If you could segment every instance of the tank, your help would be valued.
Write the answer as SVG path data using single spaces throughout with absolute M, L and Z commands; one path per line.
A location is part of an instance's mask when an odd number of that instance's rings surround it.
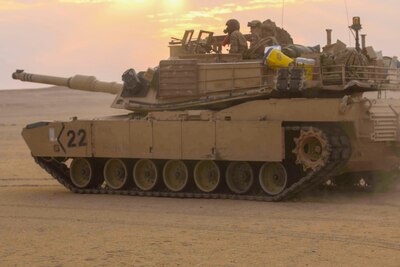
M 30 74 L 18 69 L 11 77 L 23 81 L 63 86 L 79 90 L 104 92 L 117 95 L 111 107 L 128 110 L 125 115 L 93 120 L 80 120 L 75 117 L 69 121 L 38 122 L 27 125 L 22 131 L 22 135 L 30 150 L 35 161 L 62 185 L 74 193 L 112 194 L 190 198 L 214 198 L 271 201 L 285 200 L 329 181 L 332 186 L 346 185 L 371 187 L 376 181 L 375 173 L 397 171 L 400 161 L 400 147 L 399 124 L 400 100 L 383 98 L 387 91 L 400 91 L 400 73 L 397 59 L 384 57 L 366 44 L 364 35 L 360 46 L 357 32 L 361 29 L 359 18 L 355 18 L 353 27 L 357 36 L 357 47 L 349 48 L 340 41 L 332 45 L 329 29 L 327 45 L 322 48 L 288 44 L 282 47 L 276 44 L 269 46 L 265 40 L 253 47 L 263 48 L 263 53 L 257 58 L 246 58 L 245 54 L 223 54 L 221 48 L 226 36 L 216 36 L 211 32 L 201 30 L 196 40 L 192 40 L 195 31 L 186 31 L 182 39 L 173 39 L 170 43 L 170 58 L 160 61 L 159 66 L 138 72 L 131 68 L 123 73 L 121 83 L 99 81 L 93 76 L 78 75 L 67 78 Z M 250 41 L 252 35 L 245 35 Z

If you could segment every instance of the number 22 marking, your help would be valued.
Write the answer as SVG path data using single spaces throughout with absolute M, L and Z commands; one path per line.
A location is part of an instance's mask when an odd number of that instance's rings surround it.
M 80 129 L 76 132 L 73 130 L 69 130 L 67 133 L 68 138 L 69 136 L 69 142 L 68 140 L 67 146 L 71 148 L 74 147 L 82 147 L 87 145 L 86 138 L 86 132 L 84 129 Z M 79 141 L 80 142 L 76 143 L 75 140 L 78 135 Z

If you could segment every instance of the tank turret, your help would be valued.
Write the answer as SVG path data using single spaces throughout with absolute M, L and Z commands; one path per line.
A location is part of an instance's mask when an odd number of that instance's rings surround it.
M 278 42 L 279 32 L 277 27 L 272 21 L 266 20 L 268 29 L 272 29 L 259 38 L 256 31 L 244 36 L 251 42 L 250 49 L 242 54 L 223 54 L 220 49 L 228 36 L 215 36 L 213 32 L 200 30 L 196 40 L 192 40 L 194 30 L 187 30 L 181 39 L 174 38 L 170 43 L 170 58 L 161 61 L 156 68 L 138 72 L 133 69 L 126 70 L 122 76 L 123 83 L 98 81 L 94 76 L 75 75 L 69 78 L 56 77 L 26 73 L 19 69 L 12 75 L 14 79 L 32 82 L 63 86 L 79 90 L 111 93 L 117 95 L 111 107 L 143 112 L 166 110 L 210 109 L 217 110 L 255 99 L 282 98 L 333 98 L 338 98 L 370 91 L 397 90 L 400 84 L 400 72 L 396 58 L 385 58 L 371 47 L 366 46 L 365 35 L 362 35 L 362 47 L 357 43 L 357 48 L 349 48 L 339 40 L 332 44 L 332 30 L 327 30 L 327 45 L 323 47 L 321 53 L 319 45 L 311 47 L 295 44 L 291 41 Z M 361 30 L 360 19 L 356 17 L 353 29 Z M 286 31 L 287 40 L 291 39 Z M 256 57 L 247 58 L 250 54 Z M 276 41 L 270 43 L 271 38 Z

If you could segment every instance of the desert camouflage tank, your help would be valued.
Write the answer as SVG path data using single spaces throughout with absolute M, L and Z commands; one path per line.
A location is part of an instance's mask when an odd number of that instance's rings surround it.
M 194 31 L 186 31 L 182 39 L 173 39 L 170 43 L 170 58 L 160 61 L 159 67 L 136 73 L 132 68 L 123 74 L 123 83 L 102 82 L 91 76 L 78 75 L 68 78 L 29 74 L 19 70 L 13 73 L 13 78 L 25 81 L 64 86 L 77 90 L 108 92 L 117 95 L 111 107 L 128 110 L 126 115 L 93 120 L 79 120 L 31 123 L 24 128 L 22 134 L 36 162 L 71 192 L 176 197 L 220 198 L 274 201 L 287 199 L 329 180 L 334 184 L 357 184 L 362 176 L 364 185 L 369 186 L 374 182 L 372 174 L 377 171 L 392 171 L 398 169 L 400 161 L 400 143 L 399 126 L 400 100 L 381 98 L 382 92 L 400 90 L 400 73 L 398 59 L 384 57 L 363 42 L 355 48 L 348 48 L 340 41 L 332 45 L 329 29 L 328 42 L 321 53 L 318 47 L 305 47 L 289 43 L 282 47 L 265 43 L 252 47 L 263 48 L 262 58 L 244 59 L 242 54 L 221 54 L 221 44 L 225 36 L 213 36 L 213 32 L 201 31 L 196 40 L 192 40 Z M 360 27 L 359 18 L 355 18 L 353 27 L 358 35 Z M 377 92 L 377 97 L 369 98 L 362 95 L 367 92 Z

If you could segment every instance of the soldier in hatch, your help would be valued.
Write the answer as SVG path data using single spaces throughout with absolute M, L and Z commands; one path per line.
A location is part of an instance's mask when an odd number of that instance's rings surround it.
M 264 51 L 265 47 L 275 45 L 279 44 L 278 43 L 278 42 L 274 36 L 264 36 L 263 33 L 263 24 L 258 20 L 254 20 L 250 22 L 248 22 L 248 27 L 250 27 L 250 34 L 251 32 L 250 41 L 250 48 L 247 52 L 245 56 L 246 58 L 255 59 L 262 59 L 264 56 Z
M 274 37 L 277 41 L 278 44 L 282 46 L 293 44 L 293 40 L 288 32 L 285 30 L 276 26 L 275 22 L 274 22 L 269 19 L 262 23 L 262 37 Z
M 262 32 L 262 25 L 261 21 L 257 20 L 249 21 L 247 26 L 250 27 L 250 31 L 251 35 L 250 40 L 250 49 L 254 48 L 254 47 L 259 41 L 262 37 L 261 38 Z
M 230 44 L 229 54 L 233 54 L 238 54 L 236 53 L 243 54 L 247 49 L 247 42 L 245 38 L 241 32 L 239 31 L 240 29 L 240 23 L 235 19 L 231 19 L 226 22 L 227 27 L 224 31 L 224 33 L 228 33 L 228 35 L 225 39 L 223 43 L 223 45 Z

